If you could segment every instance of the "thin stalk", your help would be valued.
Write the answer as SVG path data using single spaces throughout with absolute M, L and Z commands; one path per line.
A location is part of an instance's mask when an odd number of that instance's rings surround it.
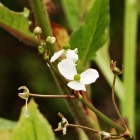
M 33 97 L 37 97 L 50 98 L 69 98 L 76 99 L 76 97 L 72 95 L 73 96 L 69 95 L 46 95 L 34 94 L 30 93 L 29 95 Z
M 125 97 L 123 101 L 121 102 L 122 108 L 122 112 L 123 116 L 127 118 L 130 129 L 134 135 L 135 133 L 135 94 L 136 76 L 135 72 L 136 68 L 136 44 L 137 34 L 138 26 L 137 28 L 138 16 L 138 7 L 137 0 L 125 0 L 125 11 L 124 30 L 124 48 L 123 53 L 124 59 L 123 57 L 124 63 L 123 61 L 124 67 L 124 72 L 123 79 L 124 83 Z
M 114 74 L 113 82 L 112 87 L 112 98 L 113 104 L 117 113 L 118 116 L 121 122 L 123 127 L 124 127 L 125 130 L 126 128 L 126 126 L 124 120 L 121 115 L 115 101 L 114 90 L 116 78 L 116 74 Z
M 98 135 L 101 131 L 96 130 L 91 128 L 79 125 L 71 124 L 67 124 L 66 127 L 75 127 L 84 129 L 92 131 L 95 133 L 98 133 Z

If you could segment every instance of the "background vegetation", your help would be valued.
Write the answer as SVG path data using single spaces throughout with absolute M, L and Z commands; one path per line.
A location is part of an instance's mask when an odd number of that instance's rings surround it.
M 18 97 L 18 87 L 24 85 L 28 87 L 32 93 L 47 94 L 57 94 L 56 90 L 57 91 L 55 83 L 46 64 L 40 55 L 38 55 L 37 46 L 32 46 L 21 41 L 16 38 L 2 28 L 0 28 L 0 92 L 0 117 L 11 120 L 13 120 L 12 125 L 15 125 L 19 118 L 21 108 L 25 103 L 25 101 Z M 110 0 L 110 17 L 109 34 L 110 38 L 109 43 L 109 50 L 110 58 L 117 61 L 120 68 L 123 63 L 123 46 L 124 36 L 123 38 L 124 30 L 124 1 L 120 0 Z M 96 62 L 92 62 L 92 67 L 98 69 L 100 74 L 100 78 L 91 87 L 95 93 L 92 93 L 91 98 L 94 105 L 98 109 L 110 118 L 117 121 L 118 118 L 111 101 L 111 88 L 105 79 L 104 75 L 103 75 Z M 74 122 L 72 115 L 66 107 L 66 102 L 62 99 L 35 99 L 38 105 L 40 111 L 46 119 L 47 118 L 53 129 L 57 127 L 57 123 L 61 120 L 57 115 L 58 112 L 62 112 L 69 121 L 70 122 Z M 140 64 L 140 39 L 139 21 L 138 23 L 137 36 L 136 73 L 136 93 L 135 100 L 136 114 L 135 119 L 136 125 L 136 135 L 139 139 L 140 123 L 140 73 L 139 75 L 140 68 L 139 64 Z M 67 19 L 64 13 L 61 1 L 54 0 L 49 2 L 47 6 L 49 11 L 51 21 L 55 22 L 66 28 L 69 34 L 71 33 L 75 25 L 71 26 L 67 24 Z M 26 7 L 30 9 L 29 1 L 25 0 L 15 0 L 11 1 L 7 0 L 2 0 L 0 2 L 10 9 L 19 12 L 23 11 L 23 7 Z M 67 139 L 78 139 L 77 129 L 69 128 L 67 136 L 62 136 L 62 133 L 60 132 L 55 133 L 56 137 L 62 140 L 67 138 Z M 10 132 L 6 130 L 1 130 L 0 140 L 7 139 L 10 134 Z M 103 121 L 99 119 L 102 128 L 106 130 L 111 129 Z M 33 28 L 31 25 L 31 31 Z M 132 104 L 129 101 L 128 104 Z M 11 130 L 10 126 L 8 129 Z M 123 78 L 120 76 L 121 80 Z M 30 18 L 32 19 L 32 15 Z M 119 106 L 119 99 L 118 104 Z M 131 39 L 131 33 L 130 35 Z M 108 65 L 109 68 L 109 62 Z

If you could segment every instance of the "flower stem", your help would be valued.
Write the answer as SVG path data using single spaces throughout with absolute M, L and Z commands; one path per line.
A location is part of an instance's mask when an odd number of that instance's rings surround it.
M 46 5 L 44 0 L 30 0 L 31 6 L 34 14 L 35 20 L 37 26 L 41 27 L 41 28 L 43 32 L 42 31 L 43 35 L 43 38 L 46 39 L 48 35 L 49 36 L 53 36 L 53 32 L 52 31 L 50 22 L 49 17 L 47 10 Z M 55 44 L 52 44 L 52 47 L 50 47 L 50 54 L 52 55 L 54 52 L 56 47 Z
M 112 89 L 112 98 L 113 104 L 117 113 L 118 116 L 121 122 L 123 127 L 124 127 L 125 130 L 126 128 L 126 126 L 124 120 L 121 115 L 116 104 L 114 94 L 114 90 L 116 78 L 116 74 L 114 74 L 113 82 Z
M 89 104 L 89 103 L 84 100 L 82 96 L 81 97 L 80 95 L 79 100 L 84 104 L 90 109 L 99 117 L 103 120 L 108 124 L 114 128 L 122 133 L 124 133 L 125 132 L 124 128 L 121 127 L 114 122 L 113 121 L 103 114 L 93 106 Z
M 33 97 L 37 97 L 50 98 L 69 98 L 76 99 L 76 98 L 73 94 L 72 96 L 70 95 L 46 95 L 34 94 L 30 93 L 29 95 Z
M 92 131 L 96 133 L 98 133 L 102 132 L 91 128 L 79 125 L 72 124 L 68 124 L 65 126 L 70 127 L 76 127 L 86 129 Z

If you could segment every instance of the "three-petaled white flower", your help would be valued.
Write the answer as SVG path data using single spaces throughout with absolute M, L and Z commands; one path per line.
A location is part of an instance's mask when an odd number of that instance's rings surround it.
M 98 72 L 96 71 L 98 70 L 93 69 L 89 68 L 91 69 L 88 69 L 80 74 L 78 74 L 74 63 L 70 60 L 69 59 L 66 59 L 62 60 L 62 61 L 58 63 L 58 68 L 60 72 L 66 79 L 70 80 L 71 81 L 67 84 L 71 89 L 78 90 L 82 90 L 86 91 L 85 85 L 88 84 L 95 82 L 96 80 L 99 76 Z
M 78 53 L 77 47 L 75 50 L 71 50 L 70 47 L 70 45 L 69 44 L 65 44 L 63 47 L 63 49 L 55 53 L 54 54 L 51 58 L 50 62 L 53 62 L 57 59 L 62 56 L 63 58 L 63 56 L 67 58 L 68 59 L 72 60 L 74 63 L 78 60 L 78 58 L 77 51 Z

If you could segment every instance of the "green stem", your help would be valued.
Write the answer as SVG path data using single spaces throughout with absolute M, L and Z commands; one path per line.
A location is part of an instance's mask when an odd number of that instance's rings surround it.
M 44 38 L 45 40 L 47 37 L 48 36 L 53 36 L 53 34 L 50 23 L 49 16 L 47 10 L 46 5 L 44 0 L 30 0 L 31 5 L 34 15 L 35 19 L 35 23 L 38 25 L 35 25 L 41 27 Z M 50 47 L 50 55 L 51 55 L 53 54 L 56 47 L 55 44 L 52 44 L 52 47 Z
M 53 34 L 51 28 L 51 26 L 49 21 L 49 17 L 48 15 L 46 6 L 44 2 L 46 1 L 43 0 L 30 0 L 31 5 L 34 15 L 37 26 L 40 26 L 41 27 L 43 32 L 45 36 L 45 38 L 48 36 L 52 36 Z
M 135 77 L 136 77 L 135 73 L 136 65 L 136 46 L 137 32 L 138 28 L 137 27 L 138 17 L 138 13 L 137 0 L 125 0 L 125 11 L 124 30 L 124 52 L 123 50 L 124 56 L 124 63 L 123 61 L 124 67 L 124 73 L 123 77 L 125 93 L 125 97 L 121 104 L 122 106 L 122 110 L 123 116 L 127 118 L 130 129 L 134 135 L 135 133 L 135 89 L 136 81 Z
M 81 97 L 78 99 L 90 109 L 99 117 L 103 120 L 108 124 L 120 132 L 123 133 L 125 132 L 125 130 L 114 122 L 103 114 L 93 106 L 91 105 L 87 102 Z

